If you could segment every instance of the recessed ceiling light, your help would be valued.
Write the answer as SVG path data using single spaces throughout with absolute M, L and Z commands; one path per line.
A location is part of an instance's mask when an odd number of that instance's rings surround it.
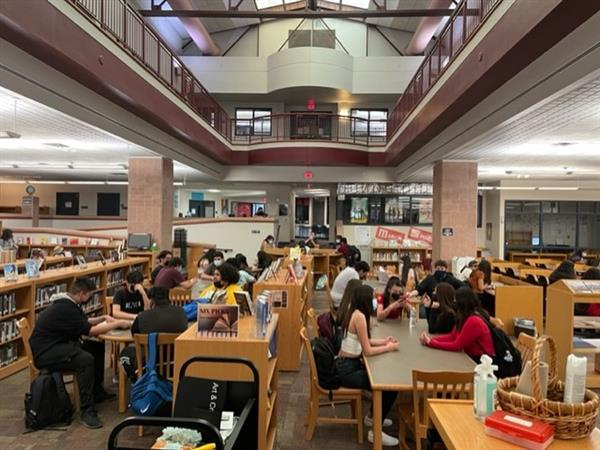
M 564 147 L 578 144 L 574 142 L 559 142 L 552 144 L 552 145 Z
M 70 146 L 64 144 L 58 143 L 43 143 L 43 145 L 44 145 L 56 148 L 66 148 Z

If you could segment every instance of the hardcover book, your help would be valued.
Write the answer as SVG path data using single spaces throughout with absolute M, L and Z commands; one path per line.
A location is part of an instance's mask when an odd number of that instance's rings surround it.
M 18 269 L 16 264 L 12 263 L 6 263 L 3 268 L 5 281 L 16 281 L 18 277 Z
M 40 276 L 39 267 L 39 262 L 34 259 L 27 259 L 25 262 L 25 267 L 28 278 L 37 278 Z

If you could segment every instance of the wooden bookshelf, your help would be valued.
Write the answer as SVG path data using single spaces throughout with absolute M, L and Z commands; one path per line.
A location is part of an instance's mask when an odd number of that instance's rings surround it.
M 283 260 L 279 270 L 275 277 L 265 281 L 257 281 L 253 286 L 253 300 L 256 301 L 257 297 L 261 292 L 266 291 L 281 293 L 282 301 L 285 297 L 286 307 L 273 307 L 273 311 L 279 315 L 280 330 L 279 335 L 279 369 L 286 371 L 299 371 L 303 346 L 299 333 L 306 319 L 306 312 L 311 305 L 312 291 L 311 281 L 312 277 L 311 270 L 311 256 L 305 256 L 302 260 L 304 271 L 303 277 L 294 282 L 286 282 L 286 276 L 287 268 L 290 263 L 289 259 Z
M 40 269 L 42 271 L 55 269 L 63 267 L 71 266 L 73 263 L 73 257 L 61 256 L 47 256 L 44 261 Z M 25 273 L 25 263 L 26 259 L 17 259 L 14 263 L 10 263 L 0 264 L 0 277 L 4 276 L 3 269 L 6 264 L 16 264 L 18 269 L 19 273 Z
M 87 256 L 101 252 L 105 258 L 110 256 L 110 251 L 116 250 L 118 247 L 118 243 L 102 245 L 81 244 L 41 243 L 36 244 L 18 244 L 17 259 L 24 259 L 28 257 L 32 249 L 38 248 L 43 250 L 47 253 L 52 251 L 55 247 L 60 246 L 66 251 L 70 251 L 73 255 L 80 254 Z
M 600 388 L 600 373 L 595 372 L 593 358 L 589 357 L 590 349 L 574 349 L 573 344 L 573 339 L 575 323 L 574 314 L 574 304 L 579 303 L 600 303 L 600 280 L 561 280 L 554 283 L 547 288 L 546 307 L 546 333 L 552 336 L 556 343 L 559 379 L 565 380 L 566 362 L 569 353 L 588 353 L 588 365 L 587 388 Z M 596 349 L 591 353 L 600 353 L 600 349 Z
M 192 325 L 175 340 L 175 363 L 174 392 L 177 392 L 178 378 L 180 369 L 184 362 L 194 356 L 213 356 L 245 358 L 251 361 L 255 366 L 259 374 L 258 423 L 258 449 L 274 449 L 276 440 L 278 392 L 278 377 L 279 363 L 286 350 L 281 347 L 280 335 L 283 326 L 279 315 L 275 313 L 267 328 L 266 336 L 257 335 L 256 317 L 242 317 L 239 321 L 238 330 L 240 335 L 236 338 L 211 338 L 198 336 L 196 324 Z M 193 363 L 187 370 L 186 375 L 229 381 L 247 381 L 252 379 L 249 369 L 240 365 L 205 363 Z M 268 348 L 274 341 L 277 347 L 276 355 L 270 358 Z
M 374 273 L 377 273 L 381 268 L 389 273 L 400 274 L 400 251 L 399 247 L 385 246 L 371 246 L 371 268 Z
M 146 271 L 149 264 L 148 258 L 127 258 L 122 261 L 116 262 L 107 262 L 105 266 L 98 262 L 88 263 L 86 268 L 82 269 L 78 266 L 70 266 L 41 272 L 38 278 L 29 279 L 26 275 L 19 275 L 17 281 L 7 281 L 0 277 L 0 298 L 4 295 L 14 295 L 16 303 L 16 312 L 0 316 L 0 322 L 26 317 L 33 328 L 37 316 L 48 306 L 50 297 L 55 293 L 67 291 L 75 280 L 82 277 L 92 277 L 96 279 L 97 288 L 93 291 L 90 303 L 85 311 L 88 316 L 101 315 L 105 307 L 108 272 L 122 269 L 124 278 L 132 268 L 139 266 Z M 22 340 L 19 338 L 7 343 L 0 344 L 0 349 L 6 345 L 15 344 L 16 354 L 16 361 L 0 368 L 0 380 L 24 368 L 28 365 Z M 42 299 L 46 300 L 40 303 Z

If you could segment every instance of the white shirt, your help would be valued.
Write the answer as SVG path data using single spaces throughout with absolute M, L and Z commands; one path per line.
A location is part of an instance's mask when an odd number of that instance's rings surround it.
M 333 303 L 336 308 L 340 305 L 344 291 L 349 281 L 354 279 L 358 280 L 359 278 L 358 272 L 352 267 L 347 267 L 341 271 L 335 279 L 331 292 Z

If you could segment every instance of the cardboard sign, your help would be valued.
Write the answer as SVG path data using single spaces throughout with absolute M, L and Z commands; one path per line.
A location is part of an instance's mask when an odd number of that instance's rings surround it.
M 413 227 L 409 227 L 408 237 L 409 239 L 423 242 L 432 245 L 432 233 L 430 232 Z
M 401 245 L 405 237 L 404 233 L 387 228 L 383 227 L 377 227 L 375 234 L 375 238 L 377 239 L 389 241 L 390 240 L 394 240 L 400 245 Z

